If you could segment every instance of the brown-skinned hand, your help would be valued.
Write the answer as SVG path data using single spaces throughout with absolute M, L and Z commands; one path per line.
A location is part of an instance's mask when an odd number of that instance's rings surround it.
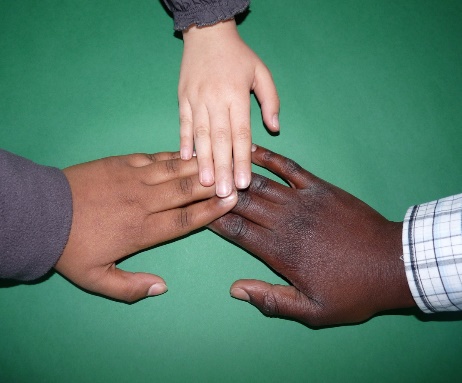
M 389 221 L 359 199 L 309 173 L 293 161 L 263 148 L 253 146 L 252 162 L 271 171 L 285 180 L 291 187 L 280 184 L 260 175 L 253 174 L 249 190 L 238 192 L 238 203 L 232 211 L 211 224 L 209 228 L 254 254 L 290 282 L 290 286 L 274 285 L 258 280 L 238 280 L 231 287 L 231 296 L 248 301 L 266 315 L 293 319 L 313 327 L 364 321 L 380 311 L 415 306 L 408 286 L 403 262 L 400 258 L 402 251 L 401 237 L 402 223 Z
M 73 217 L 69 240 L 55 267 L 57 271 L 76 284 L 84 289 L 122 301 L 132 302 L 148 296 L 162 294 L 167 290 L 165 282 L 161 277 L 146 273 L 134 273 L 123 271 L 115 266 L 117 261 L 141 250 L 186 234 L 207 224 L 229 211 L 237 201 L 236 193 L 225 199 L 221 199 L 215 196 L 215 187 L 203 187 L 198 180 L 198 167 L 196 158 L 186 161 L 181 161 L 179 153 L 159 153 L 154 155 L 138 154 L 106 158 L 66 168 L 64 172 L 70 184 L 73 202 Z

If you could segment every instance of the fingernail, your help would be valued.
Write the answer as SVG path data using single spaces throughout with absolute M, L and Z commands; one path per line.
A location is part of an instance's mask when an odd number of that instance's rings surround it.
M 274 128 L 279 129 L 279 119 L 278 114 L 274 114 L 272 119 L 272 123 Z
M 192 155 L 193 157 L 197 157 L 197 154 L 195 150 L 194 150 Z
M 213 181 L 213 176 L 212 172 L 208 169 L 204 169 L 201 173 L 201 181 L 200 179 L 201 184 L 206 184 L 210 185 L 213 184 L 214 180 Z
M 185 160 L 189 160 L 191 158 L 191 154 L 189 148 L 181 148 L 180 151 L 180 155 L 181 159 Z
M 164 293 L 168 290 L 167 286 L 163 283 L 154 283 L 149 289 L 147 296 L 156 296 Z
M 238 288 L 233 288 L 232 290 L 231 288 L 230 295 L 233 297 L 240 300 L 247 301 L 247 302 L 250 301 L 250 297 L 247 293 L 247 292 L 242 289 Z
M 256 144 L 252 144 L 251 151 L 251 152 L 255 152 L 257 149 L 257 145 Z
M 217 188 L 216 190 L 217 196 L 222 197 L 227 197 L 231 193 L 232 189 L 230 184 L 226 182 L 221 182 L 217 184 Z
M 236 177 L 236 187 L 239 189 L 244 189 L 248 187 L 250 183 L 250 182 L 245 172 L 239 172 Z

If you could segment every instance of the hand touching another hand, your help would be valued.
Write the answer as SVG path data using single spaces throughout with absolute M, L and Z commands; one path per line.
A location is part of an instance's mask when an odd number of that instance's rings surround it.
M 254 91 L 261 105 L 263 119 L 268 129 L 274 132 L 279 131 L 279 98 L 269 70 L 253 51 L 243 42 L 238 33 L 234 19 L 210 26 L 198 28 L 194 26 L 183 32 L 184 48 L 179 85 L 180 138 L 181 158 L 190 159 L 195 145 L 199 165 L 200 183 L 205 186 L 211 186 L 215 182 L 217 195 L 221 197 L 229 196 L 233 189 L 233 178 L 237 189 L 244 189 L 249 185 L 251 176 L 250 91 Z
M 402 224 L 389 221 L 367 205 L 346 192 L 314 176 L 292 161 L 262 148 L 257 148 L 252 155 L 253 162 L 268 169 L 288 182 L 291 187 L 287 187 L 259 175 L 254 175 L 249 190 L 239 192 L 238 204 L 232 211 L 208 227 L 253 253 L 290 282 L 292 286 L 273 285 L 257 280 L 239 280 L 232 285 L 231 293 L 234 297 L 248 301 L 267 315 L 291 318 L 312 326 L 318 326 L 363 321 L 383 310 L 415 306 L 408 286 L 403 262 L 400 258 L 402 251 L 401 236 Z
M 216 198 L 214 187 L 204 187 L 199 183 L 197 174 L 198 168 L 196 158 L 186 162 L 179 159 L 179 154 L 167 153 L 161 153 L 153 155 L 135 154 L 126 156 L 112 157 L 74 166 L 63 170 L 71 186 L 73 202 L 73 218 L 69 240 L 55 267 L 57 271 L 84 289 L 120 300 L 132 302 L 147 296 L 161 294 L 167 289 L 163 279 L 152 274 L 124 272 L 116 267 L 116 262 L 125 257 L 146 248 L 188 233 L 209 223 L 231 209 L 237 201 L 236 193 L 225 199 Z

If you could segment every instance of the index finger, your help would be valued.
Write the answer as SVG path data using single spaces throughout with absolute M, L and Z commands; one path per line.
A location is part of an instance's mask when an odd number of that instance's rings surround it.
M 185 235 L 210 223 L 224 215 L 233 208 L 237 201 L 237 196 L 236 192 L 232 192 L 230 196 L 222 198 L 216 196 L 199 202 L 193 203 L 185 207 L 163 211 L 149 216 L 146 221 L 145 232 L 145 241 L 144 246 L 149 246 L 176 238 Z
M 216 233 L 242 247 L 267 262 L 270 257 L 271 251 L 275 249 L 271 245 L 273 237 L 273 231 L 242 216 L 233 212 L 229 212 L 229 213 L 212 222 L 207 227 Z
M 316 178 L 316 177 L 304 169 L 296 162 L 283 156 L 273 152 L 265 148 L 252 144 L 252 162 L 269 170 L 289 183 L 293 188 L 300 189 L 306 189 Z
M 180 158 L 180 152 L 158 152 L 160 153 L 149 154 L 143 153 L 139 153 L 131 154 L 124 156 L 128 164 L 133 167 L 143 167 L 151 164 L 155 162 L 163 161 L 171 159 L 175 159 Z
M 143 182 L 148 185 L 154 185 L 180 178 L 192 176 L 198 174 L 198 166 L 197 159 L 193 157 L 191 160 L 183 160 L 179 158 L 169 159 L 162 161 L 157 161 L 143 167 L 137 169 Z

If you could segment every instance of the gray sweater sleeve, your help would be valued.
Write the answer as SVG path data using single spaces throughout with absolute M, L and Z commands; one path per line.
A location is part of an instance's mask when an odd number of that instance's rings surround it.
M 249 6 L 250 0 L 163 0 L 169 10 L 173 13 L 174 19 L 174 26 L 175 30 L 182 30 L 187 29 L 190 25 L 195 24 L 198 26 L 205 26 L 214 24 L 220 21 L 229 19 L 242 12 Z
M 69 184 L 63 172 L 56 168 L 47 167 L 38 165 L 26 159 L 0 149 L 0 278 L 16 279 L 25 281 L 36 279 L 44 275 L 53 267 L 59 258 L 67 242 L 72 221 L 72 197 Z

